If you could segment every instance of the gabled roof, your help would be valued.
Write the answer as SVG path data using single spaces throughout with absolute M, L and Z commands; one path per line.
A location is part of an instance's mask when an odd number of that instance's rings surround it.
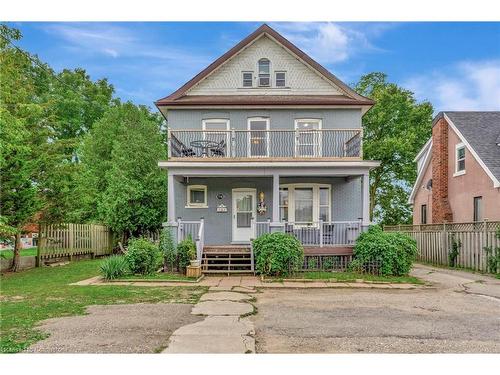
M 418 162 L 422 158 L 424 158 L 420 168 L 418 172 L 417 178 L 414 184 L 408 200 L 409 205 L 414 203 L 415 196 L 422 182 L 423 177 L 431 161 L 432 155 L 432 136 L 425 144 L 415 158 L 413 162 Z
M 456 133 L 488 175 L 493 181 L 495 187 L 500 187 L 500 148 L 498 141 L 500 137 L 500 111 L 484 112 L 440 112 L 433 121 L 433 125 L 443 116 Z
M 156 106 L 164 106 L 191 105 L 215 105 L 214 101 L 219 101 L 220 104 L 233 105 L 229 103 L 242 104 L 242 97 L 250 102 L 254 100 L 257 104 L 282 105 L 296 105 L 300 103 L 304 103 L 304 105 L 315 104 L 327 105 L 331 104 L 356 105 L 372 106 L 375 102 L 357 93 L 322 66 L 284 37 L 266 24 L 264 24 L 216 60 L 181 87 L 170 95 L 155 102 Z M 284 47 L 291 53 L 308 65 L 324 78 L 340 89 L 344 95 L 292 95 L 286 99 L 278 95 L 267 95 L 255 98 L 249 95 L 245 96 L 237 95 L 217 95 L 217 98 L 202 95 L 192 96 L 186 95 L 189 90 L 207 77 L 245 48 L 265 34 Z

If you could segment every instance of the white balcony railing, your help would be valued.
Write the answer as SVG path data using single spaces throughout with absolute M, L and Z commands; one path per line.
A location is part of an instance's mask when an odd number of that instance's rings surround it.
M 169 157 L 180 158 L 306 158 L 329 158 L 362 157 L 362 129 L 323 129 L 321 130 L 233 130 L 228 131 L 218 130 L 205 131 L 199 130 L 168 130 L 168 146 Z

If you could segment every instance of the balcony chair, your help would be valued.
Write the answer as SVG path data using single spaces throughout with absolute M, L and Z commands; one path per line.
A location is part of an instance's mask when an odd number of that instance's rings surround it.
M 210 149 L 211 155 L 214 156 L 224 157 L 226 154 L 226 150 L 225 152 L 226 146 L 226 142 L 224 139 L 220 141 L 216 147 Z

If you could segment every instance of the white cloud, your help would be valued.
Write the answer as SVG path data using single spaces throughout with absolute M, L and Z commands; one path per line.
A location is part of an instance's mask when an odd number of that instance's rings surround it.
M 451 110 L 500 110 L 500 60 L 488 60 L 486 61 L 468 61 L 460 62 L 444 70 L 435 71 L 427 74 L 413 77 L 404 82 L 403 86 L 413 91 L 419 99 L 427 99 L 433 104 L 436 111 Z
M 317 60 L 324 64 L 344 62 L 354 55 L 358 53 L 369 51 L 381 50 L 374 46 L 370 40 L 381 35 L 385 31 L 393 27 L 393 24 L 381 24 L 377 23 L 369 24 L 343 24 L 328 22 L 320 22 L 306 23 L 301 22 L 297 23 L 277 23 L 273 25 L 280 32 L 300 48 Z

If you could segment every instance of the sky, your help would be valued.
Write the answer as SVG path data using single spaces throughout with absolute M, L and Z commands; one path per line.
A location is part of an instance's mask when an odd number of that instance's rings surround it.
M 355 84 L 363 74 L 378 71 L 386 73 L 389 80 L 414 92 L 418 101 L 429 100 L 437 112 L 444 110 L 500 110 L 500 23 L 381 23 L 354 22 L 276 23 L 270 22 L 271 26 L 349 85 Z M 93 79 L 106 78 L 114 85 L 117 97 L 154 108 L 154 101 L 170 94 L 258 27 L 262 23 L 226 22 L 97 23 L 9 23 L 22 31 L 23 38 L 17 45 L 38 56 L 58 71 L 64 68 L 84 68 Z

